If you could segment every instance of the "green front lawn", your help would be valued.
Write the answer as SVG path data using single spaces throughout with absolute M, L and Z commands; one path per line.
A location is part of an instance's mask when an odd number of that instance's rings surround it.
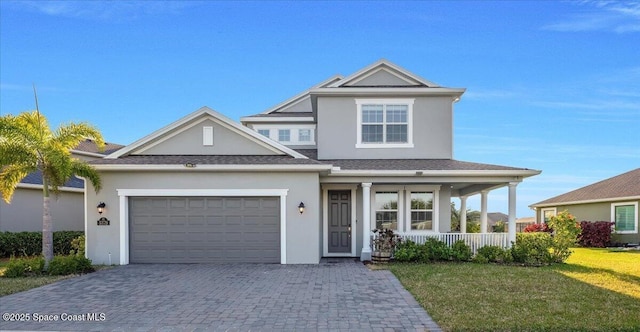
M 389 268 L 439 325 L 447 331 L 479 330 L 504 331 L 585 331 L 640 331 L 640 251 L 617 252 L 606 249 L 594 249 L 576 248 L 566 264 L 544 267 L 528 267 L 465 263 L 419 264 L 391 264 Z

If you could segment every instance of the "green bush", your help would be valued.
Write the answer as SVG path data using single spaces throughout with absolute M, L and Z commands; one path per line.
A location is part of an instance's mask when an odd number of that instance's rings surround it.
M 470 261 L 473 255 L 472 252 L 471 247 L 466 244 L 464 240 L 458 240 L 452 245 L 451 250 L 451 255 L 454 261 Z
M 77 237 L 71 241 L 71 245 L 72 249 L 70 252 L 71 255 L 84 256 L 85 256 L 85 249 L 86 239 L 85 235 L 80 235 L 82 236 Z
M 498 263 L 508 263 L 513 260 L 512 255 L 510 250 L 503 248 L 499 246 L 486 246 L 479 248 L 476 257 L 476 261 L 482 261 Z
M 400 243 L 397 247 L 394 253 L 394 259 L 399 262 L 415 262 L 419 260 L 420 256 L 420 247 L 421 246 L 410 240 L 405 241 Z
M 422 255 L 421 260 L 426 261 L 447 261 L 451 260 L 452 254 L 452 250 L 446 243 L 435 238 L 430 237 L 423 245 L 424 247 L 424 251 Z
M 511 253 L 514 262 L 530 265 L 546 265 L 552 263 L 553 261 L 550 250 L 552 245 L 551 234 L 544 232 L 536 232 L 532 233 L 516 233 L 516 242 L 512 244 Z
M 467 225 L 466 229 L 467 233 L 480 233 L 481 231 L 480 227 L 480 223 L 478 222 L 469 221 L 468 223 L 467 221 Z
M 42 232 L 0 232 L 0 257 L 21 256 L 36 256 L 42 253 Z M 61 255 L 65 255 L 69 253 L 72 248 L 71 243 L 72 240 L 85 233 L 81 231 L 57 231 L 53 233 L 53 244 L 54 254 Z
M 43 274 L 44 264 L 44 257 L 22 258 L 18 258 L 12 257 L 5 269 L 4 273 L 4 277 L 13 278 L 31 276 L 37 276 Z
M 61 275 L 78 274 L 91 272 L 95 271 L 90 260 L 82 256 L 71 255 L 69 256 L 55 256 L 49 264 L 48 270 L 48 274 L 53 275 Z
M 568 213 L 568 211 L 564 211 L 553 217 L 551 217 L 548 223 L 549 227 L 553 229 L 551 245 L 551 256 L 552 262 L 561 263 L 567 260 L 572 252 L 569 248 L 576 244 L 578 236 L 580 233 L 580 225 L 576 221 L 575 217 Z

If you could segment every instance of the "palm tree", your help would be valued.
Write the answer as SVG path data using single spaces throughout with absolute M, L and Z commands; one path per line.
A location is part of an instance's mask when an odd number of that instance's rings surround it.
M 476 222 L 477 224 L 477 228 L 479 233 L 479 228 L 480 212 L 475 210 L 467 209 L 467 232 L 472 233 L 476 232 Z M 451 231 L 460 231 L 460 210 L 456 208 L 455 202 L 451 202 Z
M 86 123 L 71 123 L 61 126 L 55 131 L 51 130 L 45 117 L 40 114 L 36 97 L 36 111 L 24 112 L 16 116 L 8 115 L 0 116 L 0 192 L 4 200 L 9 204 L 18 183 L 33 171 L 42 173 L 43 189 L 43 230 L 42 243 L 46 269 L 53 255 L 52 218 L 50 212 L 50 192 L 58 193 L 60 187 L 74 175 L 90 180 L 97 192 L 101 188 L 100 178 L 96 170 L 85 162 L 72 158 L 70 151 L 86 138 L 94 140 L 100 149 L 104 147 L 104 141 L 100 132 L 93 126 Z

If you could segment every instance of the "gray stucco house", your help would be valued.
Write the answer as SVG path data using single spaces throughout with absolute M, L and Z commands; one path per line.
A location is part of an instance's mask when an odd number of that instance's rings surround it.
M 17 187 L 10 204 L 0 200 L 0 231 L 18 232 L 27 231 L 42 231 L 43 202 L 42 183 L 42 176 L 40 172 L 34 172 L 26 176 Z M 84 180 L 74 177 L 61 186 L 59 195 L 52 195 L 51 206 L 50 204 L 54 231 L 85 231 Z M 108 142 L 101 152 L 92 140 L 85 140 L 70 152 L 73 157 L 82 160 L 88 161 L 102 158 L 124 146 Z
M 92 161 L 103 178 L 103 190 L 96 194 L 91 187 L 86 190 L 87 256 L 96 263 L 207 262 L 268 262 L 286 264 L 316 264 L 323 257 L 359 257 L 364 260 L 371 259 L 370 237 L 374 228 L 391 228 L 406 237 L 419 241 L 435 236 L 449 242 L 461 239 L 473 244 L 508 244 L 515 236 L 516 187 L 524 178 L 539 174 L 537 170 L 453 160 L 453 106 L 466 90 L 439 86 L 385 60 L 381 60 L 349 76 L 335 76 L 262 113 L 241 118 L 240 124 L 206 106 L 100 160 Z M 459 197 L 465 212 L 467 197 L 478 194 L 482 196 L 482 234 L 465 234 L 466 220 L 463 215 L 462 233 L 450 233 L 450 204 L 452 197 Z M 509 186 L 509 233 L 487 233 L 486 200 L 489 190 Z M 107 206 L 100 216 L 95 207 L 102 202 Z M 98 225 L 98 218 L 109 219 L 109 225 Z
M 640 244 L 640 235 L 639 231 L 640 225 L 638 208 L 640 201 L 640 167 L 630 171 L 542 201 L 529 206 L 535 210 L 538 224 L 546 221 L 551 217 L 565 210 L 575 216 L 578 221 L 610 221 L 615 223 L 613 240 L 617 242 Z

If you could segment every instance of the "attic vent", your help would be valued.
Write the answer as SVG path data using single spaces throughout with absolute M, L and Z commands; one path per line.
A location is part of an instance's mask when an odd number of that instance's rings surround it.
M 203 129 L 203 145 L 206 146 L 213 146 L 213 127 L 209 126 L 204 126 Z

